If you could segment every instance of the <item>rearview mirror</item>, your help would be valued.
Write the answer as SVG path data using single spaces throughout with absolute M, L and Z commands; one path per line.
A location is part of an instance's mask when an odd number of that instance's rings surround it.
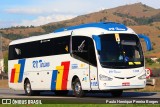
M 152 47 L 151 42 L 149 37 L 143 34 L 138 34 L 138 37 L 144 39 L 145 43 L 146 43 L 147 49 L 148 51 L 152 50 Z

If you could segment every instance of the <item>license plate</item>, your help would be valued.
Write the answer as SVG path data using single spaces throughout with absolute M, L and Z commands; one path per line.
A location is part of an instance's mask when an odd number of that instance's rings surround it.
M 130 82 L 125 82 L 121 84 L 123 85 L 121 86 L 130 86 Z

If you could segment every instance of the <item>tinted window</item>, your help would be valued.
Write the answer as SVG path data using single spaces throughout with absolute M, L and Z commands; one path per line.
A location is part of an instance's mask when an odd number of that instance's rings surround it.
M 61 54 L 65 54 L 69 53 L 69 42 L 70 38 L 69 36 L 65 36 L 63 37 L 55 38 L 42 40 L 31 42 L 25 43 L 14 45 L 9 46 L 9 60 L 17 59 L 28 58 L 44 56 L 55 55 Z
M 72 49 L 73 57 L 84 62 L 89 63 L 95 66 L 97 65 L 96 60 L 94 47 L 93 40 L 91 38 L 83 36 L 73 36 L 72 39 Z
M 89 39 L 89 48 L 88 46 L 89 50 L 89 61 L 91 65 L 96 66 L 97 66 L 96 56 L 95 51 L 94 44 L 92 39 Z
M 114 34 L 107 34 L 103 35 L 100 35 L 101 46 L 101 50 L 99 51 L 98 51 L 101 65 L 104 67 L 109 68 L 132 68 L 144 66 L 144 59 L 142 51 L 141 46 L 139 39 L 136 35 L 132 34 L 118 34 L 120 35 L 116 37 L 116 35 Z

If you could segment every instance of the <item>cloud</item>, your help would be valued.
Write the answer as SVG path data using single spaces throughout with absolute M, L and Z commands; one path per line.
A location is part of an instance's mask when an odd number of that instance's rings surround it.
M 36 19 L 32 20 L 22 20 L 22 22 L 20 23 L 14 23 L 13 27 L 14 26 L 31 26 L 29 25 L 38 26 L 43 25 L 51 22 L 55 22 L 69 19 L 76 17 L 75 15 L 51 15 L 49 16 L 40 16 Z
M 111 8 L 130 3 L 134 3 L 136 2 L 135 0 L 125 1 L 119 0 L 121 1 L 115 0 L 110 1 L 108 0 L 98 0 L 100 1 L 94 0 L 25 0 L 27 1 L 21 0 L 15 0 L 14 2 L 11 0 L 7 0 L 6 4 L 4 6 L 1 2 L 2 6 L 0 8 L 1 13 L 0 15 L 0 19 L 2 19 L 2 21 L 0 21 L 0 29 L 1 27 L 20 26 L 28 26 L 32 25 L 37 26 L 47 24 L 47 23 L 59 21 L 69 19 L 77 16 L 102 10 L 107 8 Z M 145 0 L 145 3 L 148 4 L 150 3 L 150 0 Z M 151 3 L 156 3 L 156 2 L 151 1 L 153 2 Z M 0 2 L 4 1 L 5 3 L 5 0 L 3 0 Z M 142 0 L 138 0 L 138 1 L 142 1 L 144 3 Z M 158 5 L 158 1 L 157 0 L 157 5 Z
M 39 8 L 9 8 L 11 9 L 7 9 L 4 11 L 10 14 L 38 14 L 51 13 L 58 13 L 59 12 L 58 9 L 51 9 L 51 10 Z
M 65 13 L 70 13 L 74 14 L 72 13 L 79 15 L 79 14 L 83 14 L 89 11 L 94 10 L 94 6 L 92 4 L 94 3 L 83 0 L 76 0 L 78 1 L 70 0 L 53 0 L 55 1 L 49 0 L 49 2 L 48 2 L 41 0 L 37 5 L 37 1 L 32 3 L 33 4 L 28 5 L 22 4 L 24 5 L 12 6 L 7 8 L 3 10 L 5 12 L 9 14 L 35 14 L 33 15 L 39 14 L 43 15 L 45 14 L 62 13 L 60 14 Z

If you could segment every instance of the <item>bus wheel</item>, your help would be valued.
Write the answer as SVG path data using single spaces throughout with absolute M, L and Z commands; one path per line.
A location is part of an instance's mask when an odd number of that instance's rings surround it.
M 122 96 L 123 90 L 113 90 L 115 91 L 111 91 L 112 96 L 114 97 L 118 97 Z
M 68 94 L 68 90 L 60 90 L 62 91 L 57 90 L 53 92 L 56 94 L 54 95 L 61 96 L 66 96 Z
M 79 79 L 77 79 L 79 78 L 75 79 L 73 86 L 73 91 L 75 96 L 78 97 L 83 97 L 84 95 L 84 90 L 82 90 L 81 84 Z
M 34 91 L 31 89 L 31 85 L 29 80 L 28 79 L 25 83 L 24 87 L 25 93 L 27 96 L 38 95 L 40 94 L 40 91 Z

